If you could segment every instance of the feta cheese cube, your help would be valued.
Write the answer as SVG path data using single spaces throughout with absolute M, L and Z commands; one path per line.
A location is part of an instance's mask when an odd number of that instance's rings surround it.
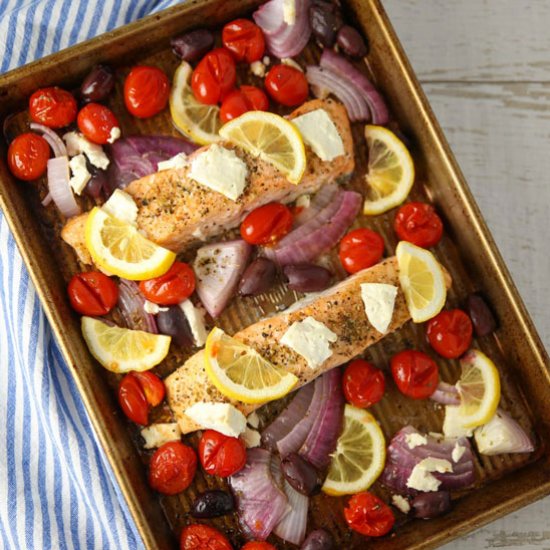
M 252 448 L 260 446 L 261 438 L 260 434 L 257 430 L 246 427 L 243 437 L 245 444 L 247 448 Z
M 101 169 L 106 169 L 109 164 L 109 159 L 100 145 L 93 143 L 80 133 L 72 131 L 65 134 L 63 138 L 66 144 L 68 155 L 72 157 L 81 153 L 84 153 L 92 165 Z
M 458 463 L 464 454 L 467 448 L 463 446 L 456 442 L 451 455 L 453 462 Z
M 115 141 L 121 137 L 121 131 L 119 127 L 115 126 L 111 128 L 110 135 L 107 141 L 109 144 L 113 144 Z
M 413 469 L 407 481 L 407 487 L 420 491 L 427 492 L 437 491 L 441 483 L 438 479 L 433 476 L 431 472 L 446 473 L 454 471 L 452 465 L 448 460 L 436 458 L 427 458 L 420 461 Z
M 365 308 L 365 312 L 370 323 L 378 332 L 383 333 L 387 331 L 392 319 L 398 288 L 393 285 L 378 283 L 364 283 L 360 285 L 361 289 L 361 295 Z
M 183 152 L 181 152 L 167 160 L 159 162 L 157 166 L 157 171 L 172 169 L 180 169 L 186 167 L 188 162 L 187 155 Z
M 259 426 L 260 420 L 258 415 L 254 410 L 247 418 L 247 424 L 254 428 L 258 428 Z
M 83 154 L 78 154 L 69 160 L 69 164 L 72 174 L 69 183 L 72 188 L 77 195 L 81 195 L 82 192 L 91 178 L 91 175 L 87 168 L 86 159 Z
M 242 413 L 231 404 L 225 403 L 198 402 L 185 410 L 186 415 L 203 429 L 212 429 L 230 437 L 237 437 L 245 431 L 246 427 L 246 418 Z
M 260 78 L 264 77 L 266 73 L 266 64 L 261 61 L 257 60 L 259 61 L 255 61 L 250 64 L 250 71 L 256 76 Z
M 427 445 L 428 441 L 426 437 L 420 434 L 416 433 L 411 433 L 413 434 L 407 434 L 405 438 L 407 444 L 409 448 L 409 449 L 413 449 L 418 446 Z
M 392 498 L 392 504 L 399 510 L 404 514 L 408 514 L 411 508 L 409 501 L 407 499 L 400 495 L 393 495 Z
M 196 347 L 200 347 L 204 346 L 207 337 L 207 333 L 204 321 L 204 312 L 198 308 L 188 299 L 179 304 L 179 306 L 182 310 L 189 324 Z
M 159 305 L 149 301 L 150 300 L 145 300 L 145 302 L 143 308 L 145 312 L 152 315 L 156 315 L 160 312 L 164 311 L 168 311 L 169 307 L 160 307 Z
M 111 216 L 129 224 L 136 225 L 137 222 L 138 208 L 132 196 L 125 192 L 117 188 L 103 205 L 101 208 Z
M 181 437 L 181 432 L 177 423 L 157 423 L 144 428 L 141 431 L 141 435 L 145 441 L 144 448 L 149 449 L 157 448 L 170 441 L 178 441 Z

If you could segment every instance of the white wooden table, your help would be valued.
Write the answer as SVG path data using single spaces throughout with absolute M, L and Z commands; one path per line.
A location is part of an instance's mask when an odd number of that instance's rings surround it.
M 382 0 L 492 232 L 547 349 L 550 347 L 550 0 Z M 550 496 L 516 513 L 497 521 L 467 537 L 445 546 L 445 550 L 499 548 L 550 549 Z

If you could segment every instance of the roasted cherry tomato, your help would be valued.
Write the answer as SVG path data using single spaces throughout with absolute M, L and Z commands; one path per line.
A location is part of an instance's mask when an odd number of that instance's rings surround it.
M 119 128 L 120 126 L 116 117 L 112 111 L 106 106 L 96 103 L 89 103 L 78 112 L 77 123 L 80 130 L 90 141 L 102 145 L 113 141 L 112 136 L 112 132 L 114 128 Z
M 339 257 L 342 264 L 346 271 L 351 274 L 370 267 L 379 262 L 383 254 L 384 248 L 384 242 L 381 236 L 377 233 L 369 229 L 361 228 L 352 231 L 343 237 L 340 243 L 339 252 Z
M 180 550 L 234 550 L 227 538 L 220 532 L 214 528 L 203 524 L 196 524 L 187 526 L 183 529 L 180 540 Z
M 257 87 L 244 85 L 232 92 L 224 99 L 220 109 L 220 117 L 222 122 L 226 122 L 243 114 L 248 111 L 255 110 L 266 111 L 269 106 L 269 100 L 263 91 Z
M 221 477 L 228 477 L 243 468 L 246 462 L 246 449 L 243 441 L 237 438 L 230 437 L 213 430 L 207 430 L 203 434 L 200 440 L 198 448 L 199 457 L 202 465 L 206 472 L 212 475 L 217 475 Z
M 236 80 L 236 69 L 235 62 L 231 54 L 225 48 L 217 48 L 206 54 L 194 70 L 192 75 L 191 84 L 195 98 L 202 103 L 207 104 L 216 104 L 223 100 L 234 87 Z
M 68 285 L 68 292 L 71 305 L 77 312 L 83 315 L 98 316 L 107 314 L 116 304 L 118 300 L 118 288 L 115 282 L 111 278 L 100 272 L 92 271 L 77 274 L 72 277 Z
M 243 550 L 276 550 L 275 546 L 271 545 L 270 543 L 264 542 L 250 541 L 252 542 L 248 542 L 240 549 Z
M 151 279 L 139 282 L 139 286 L 140 290 L 147 300 L 160 305 L 176 305 L 188 298 L 195 291 L 195 275 L 192 269 L 188 264 L 176 261 L 164 275 Z
M 132 421 L 142 425 L 148 425 L 148 415 L 150 406 L 156 406 L 160 404 L 164 398 L 165 394 L 165 387 L 163 381 L 157 376 L 150 372 L 138 372 L 132 371 L 123 377 L 119 385 L 118 394 L 118 400 L 121 407 L 126 416 Z
M 38 90 L 31 95 L 29 102 L 29 110 L 31 119 L 36 122 L 47 126 L 51 128 L 61 128 L 67 126 L 75 120 L 77 112 L 77 103 L 74 97 L 69 92 L 57 87 L 51 87 Z
M 414 350 L 405 350 L 393 356 L 391 360 L 391 369 L 393 378 L 397 386 L 402 393 L 414 399 L 421 399 L 429 397 L 436 389 L 439 381 L 438 366 L 429 356 L 422 352 Z
M 149 474 L 148 478 L 150 486 L 155 490 L 164 494 L 171 495 L 179 493 L 187 488 L 193 480 L 196 470 L 197 464 L 197 460 L 195 452 L 192 448 L 178 441 L 165 443 L 152 455 L 149 467 Z
M 252 22 L 246 19 L 238 19 L 225 25 L 222 32 L 222 40 L 223 44 L 233 55 L 237 61 L 244 61 L 251 63 L 261 59 L 265 50 L 265 43 L 262 30 Z
M 350 528 L 366 536 L 377 537 L 386 535 L 393 527 L 395 520 L 393 513 L 389 506 L 376 496 L 368 492 L 363 492 L 353 495 L 350 499 L 347 506 L 344 510 L 345 518 Z
M 428 321 L 427 328 L 427 334 L 428 340 L 433 349 L 442 356 L 446 358 L 458 358 L 469 348 L 472 340 L 473 327 L 472 322 L 467 314 L 463 311 L 459 309 L 441 311 L 437 316 Z
M 50 156 L 50 147 L 44 138 L 35 133 L 29 132 L 17 136 L 10 144 L 8 151 L 8 165 L 13 175 L 19 179 L 27 181 L 33 180 L 39 178 L 46 172 L 47 166 L 47 162 Z
M 259 207 L 250 212 L 241 223 L 240 232 L 243 239 L 250 244 L 261 245 L 273 244 L 287 234 L 290 230 L 292 226 L 293 220 L 292 214 L 289 208 L 283 204 L 274 202 Z
M 295 106 L 301 104 L 307 99 L 309 92 L 308 83 L 304 73 L 297 69 L 283 64 L 272 66 L 265 79 L 265 88 L 272 99 L 285 106 Z
M 170 90 L 170 83 L 168 78 L 162 70 L 156 67 L 148 66 L 136 66 L 130 72 L 126 78 L 124 85 L 124 99 L 127 110 L 134 116 L 141 118 L 147 118 L 155 115 L 164 109 L 168 101 Z
M 345 370 L 343 378 L 343 390 L 347 401 L 357 407 L 362 408 L 367 408 L 381 400 L 384 394 L 385 388 L 385 379 L 382 371 L 376 368 L 370 363 L 362 359 L 358 359 L 351 362 Z
M 442 237 L 443 229 L 442 221 L 431 205 L 418 202 L 411 202 L 400 207 L 395 217 L 394 228 L 400 240 L 404 240 L 421 247 L 428 248 L 436 245 Z

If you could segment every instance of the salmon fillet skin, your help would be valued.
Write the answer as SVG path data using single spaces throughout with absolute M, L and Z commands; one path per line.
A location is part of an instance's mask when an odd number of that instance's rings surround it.
M 217 192 L 204 187 L 189 177 L 189 166 L 161 171 L 144 177 L 129 184 L 125 189 L 134 199 L 138 207 L 137 225 L 141 232 L 152 241 L 177 253 L 181 252 L 192 243 L 209 239 L 239 225 L 246 214 L 255 208 L 274 201 L 286 203 L 291 202 L 301 195 L 316 192 L 323 185 L 341 180 L 350 175 L 354 169 L 353 140 L 345 106 L 333 100 L 313 100 L 305 103 L 289 115 L 290 119 L 318 109 L 324 109 L 332 119 L 342 139 L 345 153 L 330 161 L 323 161 L 306 146 L 307 165 L 306 170 L 299 184 L 294 185 L 274 166 L 227 143 L 220 144 L 232 150 L 246 163 L 248 170 L 247 184 L 242 195 L 235 202 Z M 91 264 L 91 258 L 85 245 L 84 232 L 85 222 L 88 214 L 84 213 L 68 220 L 60 235 L 75 251 L 82 263 Z M 190 162 L 210 146 L 196 150 L 189 158 Z
M 404 295 L 399 285 L 397 261 L 395 257 L 391 257 L 372 267 L 354 274 L 311 300 L 296 303 L 286 312 L 264 319 L 238 332 L 234 337 L 251 347 L 272 363 L 298 376 L 297 388 L 306 384 L 325 372 L 347 362 L 386 336 L 402 327 L 410 318 Z M 204 367 L 204 349 L 191 357 L 173 373 L 165 379 L 168 403 L 183 433 L 188 433 L 205 427 L 196 424 L 184 413 L 187 408 L 198 402 L 220 402 L 231 403 L 246 415 L 259 408 L 261 404 L 252 405 L 230 400 L 221 394 L 209 380 Z M 331 345 L 332 355 L 316 369 L 310 368 L 304 358 L 280 342 L 281 337 L 294 322 L 303 321 L 308 315 L 325 325 L 338 336 L 337 340 Z M 368 322 L 360 288 L 361 283 L 383 283 L 397 286 L 398 290 L 391 322 L 385 335 L 379 332 Z M 450 287 L 450 276 L 446 282 Z

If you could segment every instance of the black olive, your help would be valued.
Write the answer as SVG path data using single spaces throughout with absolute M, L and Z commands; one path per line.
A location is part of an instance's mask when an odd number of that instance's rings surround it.
M 294 489 L 300 493 L 308 496 L 316 493 L 320 490 L 321 482 L 318 472 L 313 465 L 296 453 L 290 453 L 281 461 L 281 467 L 286 480 Z
M 288 265 L 284 267 L 283 271 L 288 280 L 288 288 L 301 292 L 315 292 L 324 290 L 329 287 L 332 279 L 332 272 L 323 267 L 312 264 L 301 264 L 297 265 Z
M 335 548 L 333 539 L 331 535 L 326 531 L 322 529 L 318 529 L 311 532 L 306 539 L 299 550 L 332 550 Z
M 169 306 L 167 311 L 159 311 L 156 318 L 157 322 L 157 326 L 160 333 L 166 335 L 171 336 L 176 344 L 181 347 L 186 348 L 193 346 L 194 341 L 191 329 L 185 315 L 179 306 L 175 305 L 173 306 Z
M 343 25 L 338 32 L 336 41 L 339 47 L 341 48 L 343 52 L 352 57 L 358 58 L 363 57 L 367 54 L 368 50 L 366 43 L 361 34 L 354 28 L 348 25 Z
M 82 99 L 87 102 L 103 101 L 112 91 L 115 82 L 114 73 L 111 67 L 104 65 L 96 65 L 91 71 L 82 83 L 80 91 Z
M 309 11 L 310 23 L 313 35 L 324 47 L 332 47 L 336 40 L 336 35 L 343 23 L 341 14 L 337 6 L 331 2 L 320 0 L 316 0 L 310 6 Z
M 276 280 L 277 270 L 275 263 L 267 258 L 263 257 L 259 257 L 248 266 L 242 276 L 239 286 L 239 294 L 244 296 L 253 295 L 257 295 L 267 291 L 273 286 Z
M 209 30 L 203 29 L 196 29 L 180 36 L 173 38 L 171 41 L 172 50 L 175 55 L 181 59 L 188 61 L 193 61 L 199 59 L 211 49 L 214 44 L 214 36 Z
M 470 294 L 467 299 L 466 304 L 466 309 L 471 319 L 477 336 L 480 337 L 485 336 L 493 332 L 497 326 L 496 320 L 490 308 L 484 298 L 479 294 Z
M 220 490 L 211 490 L 203 493 L 198 496 L 193 503 L 191 510 L 191 514 L 194 518 L 207 519 L 222 516 L 234 512 L 234 501 L 233 497 L 230 493 Z

